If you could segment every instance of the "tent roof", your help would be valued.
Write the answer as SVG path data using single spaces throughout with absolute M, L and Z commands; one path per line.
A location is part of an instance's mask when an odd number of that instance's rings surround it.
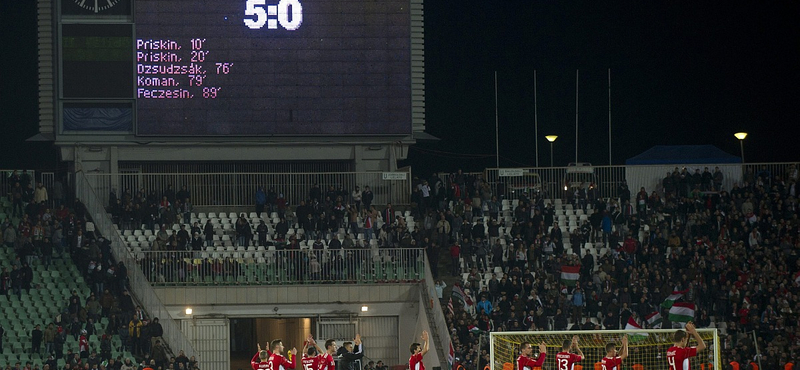
M 675 145 L 669 146 L 663 145 L 655 146 L 644 152 L 636 156 L 626 160 L 626 165 L 678 164 L 705 164 L 728 163 L 741 163 L 742 161 L 740 157 L 729 154 L 712 145 Z

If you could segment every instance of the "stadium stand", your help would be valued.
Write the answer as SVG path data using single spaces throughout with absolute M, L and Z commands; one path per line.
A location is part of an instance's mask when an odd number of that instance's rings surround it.
M 92 222 L 87 220 L 80 202 L 75 202 L 73 207 L 52 211 L 46 193 L 37 199 L 22 197 L 21 212 L 13 211 L 13 191 L 10 199 L 2 198 L 0 212 L 3 243 L 0 253 L 0 302 L 3 312 L 0 325 L 0 364 L 9 368 L 17 364 L 34 370 L 47 365 L 52 369 L 74 368 L 98 365 L 98 369 L 119 369 L 123 361 L 130 360 L 132 364 L 158 359 L 157 363 L 165 368 L 175 361 L 161 345 L 151 346 L 150 338 L 158 333 L 155 317 L 149 324 L 146 316 L 127 293 L 125 267 L 112 260 L 102 237 L 94 232 Z M 138 343 L 131 340 L 128 328 L 134 314 L 143 325 L 137 331 L 142 334 Z M 184 368 L 194 368 L 197 364 L 186 359 Z
M 614 198 L 590 200 L 578 192 L 569 200 L 553 199 L 539 192 L 519 199 L 497 201 L 482 178 L 459 173 L 427 180 L 440 190 L 429 203 L 419 197 L 422 191 L 414 190 L 419 203 L 444 213 L 448 222 L 463 224 L 448 235 L 449 253 L 456 266 L 450 270 L 458 278 L 448 305 L 443 305 L 459 364 L 468 369 L 480 369 L 487 365 L 488 340 L 479 341 L 482 334 L 489 331 L 622 329 L 631 316 L 648 328 L 645 318 L 653 312 L 664 312 L 662 327 L 670 327 L 667 311 L 657 308 L 674 291 L 685 291 L 683 300 L 696 304 L 695 322 L 701 327 L 718 327 L 723 343 L 723 365 L 734 361 L 744 365 L 755 361 L 756 343 L 761 352 L 760 360 L 765 368 L 778 368 L 795 361 L 800 353 L 798 323 L 800 272 L 796 193 L 797 172 L 773 175 L 748 171 L 742 181 L 730 191 L 711 189 L 698 170 L 696 176 L 685 170 L 664 178 L 665 189 L 649 193 L 644 189 L 632 196 L 623 183 Z M 578 266 L 578 282 L 574 286 L 565 278 L 563 266 Z M 436 229 L 426 226 L 427 236 L 437 241 Z M 428 186 L 422 180 L 415 185 L 418 189 Z
M 734 361 L 745 365 L 755 354 L 754 332 L 764 366 L 771 369 L 796 360 L 798 352 L 798 323 L 800 278 L 798 209 L 795 197 L 796 171 L 782 176 L 748 171 L 740 184 L 729 191 L 704 188 L 704 181 L 679 172 L 663 180 L 675 182 L 655 192 L 644 190 L 632 195 L 623 182 L 614 197 L 592 200 L 579 191 L 563 199 L 536 192 L 513 199 L 499 199 L 480 175 L 455 174 L 415 181 L 410 206 L 400 211 L 386 205 L 358 210 L 352 194 L 309 191 L 309 203 L 283 208 L 267 200 L 264 212 L 195 212 L 176 195 L 173 208 L 168 188 L 160 201 L 154 190 L 149 196 L 124 194 L 118 203 L 115 195 L 108 209 L 152 284 L 246 284 L 323 282 L 332 280 L 373 281 L 417 280 L 423 278 L 420 254 L 401 255 L 401 250 L 426 251 L 434 277 L 439 279 L 440 267 L 452 274 L 454 300 L 442 299 L 458 363 L 469 370 L 485 367 L 486 349 L 479 346 L 481 334 L 494 330 L 619 329 L 633 316 L 643 327 L 650 327 L 645 319 L 674 291 L 684 291 L 682 300 L 696 304 L 695 322 L 701 327 L 718 327 L 723 345 L 723 363 Z M 578 267 L 575 285 L 564 277 L 564 266 Z M 322 260 L 319 267 L 296 268 L 296 260 Z M 21 345 L 13 344 L 8 354 L 19 357 Z M 379 262 L 382 270 L 363 268 L 368 262 Z M 83 296 L 92 287 L 78 284 Z M 21 331 L 10 324 L 18 342 Z M 671 325 L 664 309 L 663 326 Z M 4 264 L 11 261 L 11 253 L 4 253 Z

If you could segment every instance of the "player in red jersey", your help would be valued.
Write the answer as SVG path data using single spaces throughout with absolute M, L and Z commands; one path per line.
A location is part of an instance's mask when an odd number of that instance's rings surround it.
M 425 370 L 425 367 L 423 363 L 423 356 L 428 352 L 429 348 L 428 334 L 427 331 L 423 331 L 421 336 L 422 344 L 416 342 L 411 344 L 410 347 L 411 356 L 409 360 L 409 370 Z
M 333 356 L 337 351 L 337 346 L 335 340 L 329 339 L 324 343 L 325 347 L 325 351 L 318 356 L 317 370 L 336 370 L 335 362 Z
M 674 345 L 667 350 L 667 358 L 670 370 L 690 370 L 690 363 L 689 358 L 697 356 L 697 353 L 707 348 L 703 340 L 697 332 L 695 326 L 692 322 L 688 322 L 685 327 L 686 331 L 682 330 L 679 330 L 674 334 L 673 339 Z M 687 332 L 693 336 L 697 343 L 697 347 L 689 347 L 688 345 L 689 337 Z
M 318 347 L 317 347 L 312 335 L 310 333 L 309 335 L 304 343 L 303 351 L 303 355 L 301 360 L 302 370 L 317 370 L 319 360 L 321 355 L 317 351 Z
M 613 343 L 607 343 L 606 348 L 607 354 L 601 361 L 602 370 L 621 370 L 621 366 L 622 362 L 628 355 L 628 339 L 627 335 L 622 337 L 622 347 L 618 354 L 616 349 L 616 345 Z
M 531 370 L 535 367 L 541 367 L 545 361 L 546 351 L 546 346 L 544 342 L 539 344 L 539 354 L 536 360 L 531 357 L 533 350 L 532 344 L 525 342 L 521 343 L 521 353 L 517 360 L 517 370 Z
M 269 366 L 268 359 L 271 354 L 269 350 L 262 350 L 259 343 L 258 346 L 258 352 L 254 356 L 251 361 L 251 366 L 252 370 L 268 370 Z
M 574 363 L 582 361 L 584 358 L 583 352 L 578 348 L 578 336 L 573 336 L 572 340 L 565 340 L 562 345 L 562 351 L 556 354 L 556 358 L 557 370 L 573 370 Z M 570 352 L 571 349 L 578 353 L 576 354 Z
M 295 369 L 296 367 L 297 350 L 294 348 L 286 354 L 291 358 L 291 361 L 282 355 L 284 349 L 284 345 L 280 339 L 276 339 L 271 342 L 272 353 L 268 359 L 269 365 L 268 370 L 278 370 Z

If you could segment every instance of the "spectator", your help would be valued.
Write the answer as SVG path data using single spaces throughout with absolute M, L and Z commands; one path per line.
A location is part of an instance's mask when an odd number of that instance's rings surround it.
M 35 353 L 39 354 L 41 350 L 41 346 L 43 338 L 43 333 L 41 329 L 40 330 L 40 325 L 37 324 L 32 331 L 31 334 L 32 341 L 31 354 Z
M 45 188 L 41 182 L 38 182 L 36 188 L 34 191 L 34 202 L 37 204 L 43 204 L 49 201 L 47 189 Z

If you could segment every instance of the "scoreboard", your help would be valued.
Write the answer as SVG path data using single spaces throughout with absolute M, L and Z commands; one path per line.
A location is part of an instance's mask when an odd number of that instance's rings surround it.
M 340 136 L 409 135 L 412 129 L 411 14 L 408 0 L 102 0 L 60 0 L 62 8 L 62 62 L 64 66 L 61 89 L 65 107 L 75 105 L 74 99 L 130 98 L 133 102 L 133 130 L 137 136 Z M 117 6 L 129 9 L 130 32 L 126 33 L 124 22 L 105 25 L 96 21 L 80 26 L 82 19 L 114 11 L 125 14 Z M 83 114 L 96 119 L 104 114 Z M 114 32 L 104 34 L 106 28 Z

